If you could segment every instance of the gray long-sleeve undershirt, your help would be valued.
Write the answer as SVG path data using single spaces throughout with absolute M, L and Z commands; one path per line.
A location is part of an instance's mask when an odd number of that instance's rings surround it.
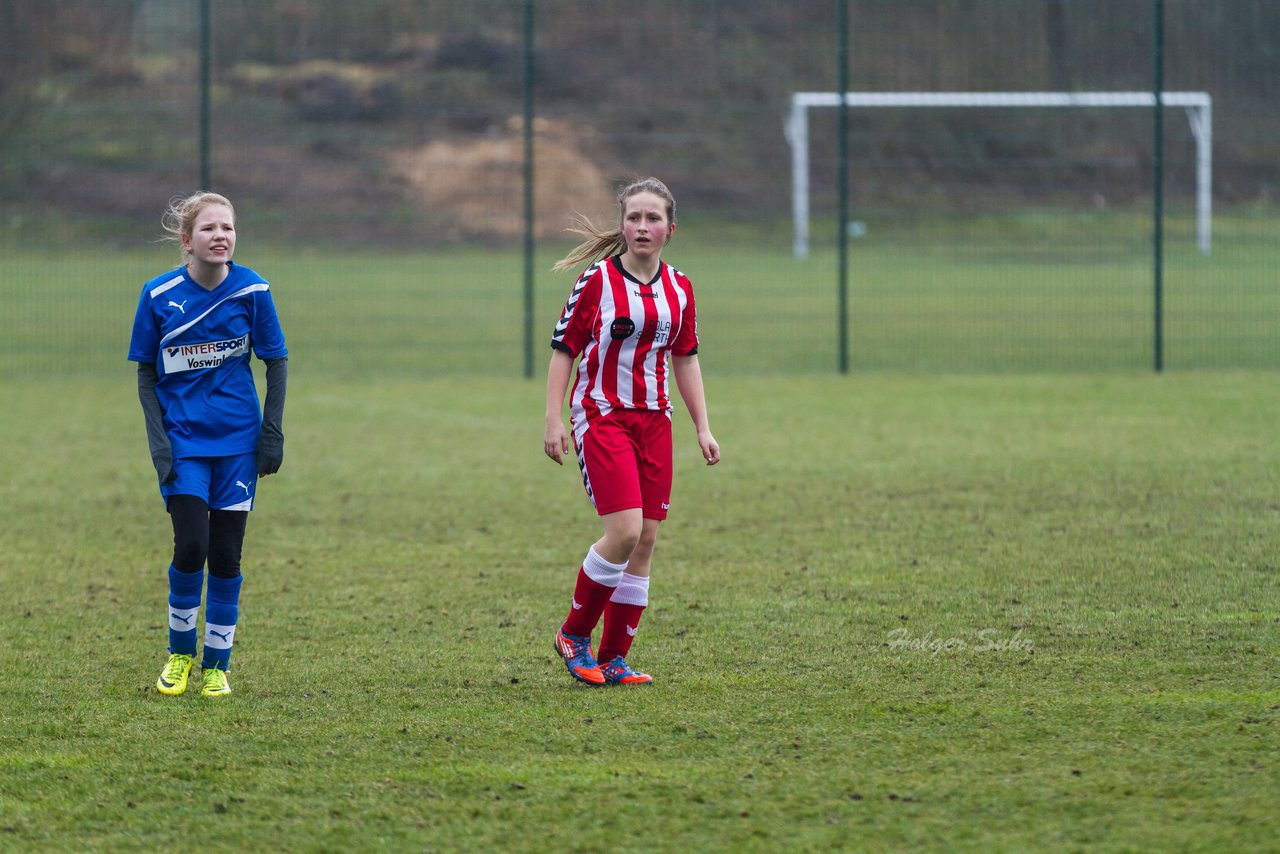
M 163 413 L 156 390 L 158 375 L 155 363 L 139 362 L 137 372 L 139 398 L 143 412 L 150 454 L 160 480 L 165 483 L 172 472 L 172 447 L 164 428 Z M 263 420 L 259 443 L 260 451 L 267 451 L 277 457 L 282 457 L 284 436 L 282 426 L 288 375 L 288 356 L 265 360 L 267 388 L 263 411 Z
M 257 454 L 259 475 L 272 474 L 278 471 L 283 459 L 284 436 L 282 428 L 283 414 L 287 389 L 288 367 L 288 356 L 275 359 L 265 360 L 266 372 L 266 393 L 263 408 L 263 421 L 260 434 Z
M 154 363 L 139 362 L 137 369 L 138 394 L 143 412 L 150 454 L 158 476 L 162 483 L 169 481 L 172 472 L 172 448 L 163 424 L 163 414 L 156 390 L 158 379 L 158 372 Z

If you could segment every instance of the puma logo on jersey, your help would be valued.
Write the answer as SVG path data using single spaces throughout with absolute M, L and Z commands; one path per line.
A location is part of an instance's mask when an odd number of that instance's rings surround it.
M 171 300 L 170 300 L 167 305 L 178 308 L 185 316 L 185 308 L 184 308 L 186 300 L 185 300 L 180 304 Z

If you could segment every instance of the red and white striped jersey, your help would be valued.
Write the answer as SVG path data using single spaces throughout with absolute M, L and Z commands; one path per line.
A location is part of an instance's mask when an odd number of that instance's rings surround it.
M 575 436 L 580 439 L 591 422 L 617 408 L 671 411 L 667 372 L 668 353 L 686 357 L 697 353 L 698 343 L 694 295 L 691 282 L 684 274 L 662 261 L 654 279 L 646 284 L 638 281 L 622 267 L 619 255 L 599 261 L 586 269 L 576 283 L 552 335 L 551 346 L 580 358 L 569 407 Z

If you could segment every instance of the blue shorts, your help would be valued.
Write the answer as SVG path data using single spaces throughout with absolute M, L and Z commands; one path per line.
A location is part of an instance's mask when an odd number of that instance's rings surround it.
M 236 456 L 180 458 L 174 461 L 175 480 L 167 485 L 160 484 L 160 492 L 167 506 L 169 497 L 176 495 L 188 495 L 203 499 L 211 510 L 251 511 L 256 488 L 257 472 L 256 452 Z

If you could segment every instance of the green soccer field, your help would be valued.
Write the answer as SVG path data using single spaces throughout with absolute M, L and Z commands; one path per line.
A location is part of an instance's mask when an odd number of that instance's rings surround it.
M 754 378 L 708 372 L 708 397 L 724 463 L 703 467 L 685 415 L 677 411 L 677 480 L 672 512 L 655 557 L 653 598 L 631 658 L 658 680 L 649 689 L 578 689 L 551 651 L 550 637 L 565 610 L 575 567 L 597 530 L 573 471 L 541 456 L 541 379 L 327 378 L 300 359 L 291 380 L 284 470 L 263 483 L 246 545 L 244 594 L 228 701 L 160 697 L 152 687 L 164 659 L 168 524 L 154 491 L 131 374 L 4 381 L 0 551 L 0 848 L 7 850 L 305 850 L 484 851 L 1273 850 L 1276 839 L 1280 577 L 1276 566 L 1278 378 L 1265 372 Z
M 1009 373 L 1150 370 L 1154 363 L 1154 287 L 1148 223 L 1136 212 L 1089 216 L 1030 212 L 994 220 L 873 222 L 873 231 L 849 246 L 846 335 L 850 368 L 856 372 Z M 533 261 L 533 312 L 526 322 L 523 261 L 518 251 L 454 247 L 420 252 L 287 250 L 253 243 L 253 222 L 248 223 L 236 257 L 270 279 L 297 370 L 328 377 L 441 379 L 460 376 L 520 377 L 524 371 L 528 328 L 534 374 L 544 371 L 550 332 L 574 278 L 549 272 L 559 254 L 545 247 Z M 839 366 L 837 260 L 829 246 L 802 260 L 791 256 L 788 231 L 778 227 L 764 234 L 722 222 L 684 224 L 666 256 L 694 280 L 706 370 L 738 376 L 830 374 Z M 173 250 L 139 241 L 127 250 L 0 245 L 5 262 L 0 278 L 0 377 L 64 374 L 117 375 L 127 347 L 129 327 L 142 283 L 176 262 Z M 1280 261 L 1274 216 L 1242 210 L 1216 216 L 1212 255 L 1197 253 L 1185 216 L 1171 220 L 1163 277 L 1163 366 L 1170 369 L 1280 369 L 1280 347 L 1274 334 L 1280 299 L 1273 277 Z
M 6 246 L 0 334 L 5 524 L 0 536 L 0 850 L 157 850 L 174 848 L 439 851 L 1268 850 L 1276 837 L 1280 580 L 1276 570 L 1280 400 L 1272 277 L 1280 252 L 1264 221 L 1244 215 L 1219 217 L 1213 256 L 1200 256 L 1173 232 L 1166 271 L 1166 373 L 1152 373 L 1151 262 L 1132 222 L 1094 223 L 1071 241 L 1046 241 L 1036 218 L 935 233 L 919 222 L 852 244 L 849 335 L 852 375 L 837 376 L 835 260 L 829 250 L 797 262 L 780 232 L 757 245 L 731 229 L 690 222 L 668 254 L 695 279 L 710 409 L 724 463 L 703 467 L 684 412 L 677 411 L 676 493 L 655 560 L 653 595 L 632 659 L 658 681 L 650 689 L 579 690 L 550 649 L 579 561 L 598 530 L 573 468 L 554 467 L 540 453 L 545 338 L 571 283 L 541 253 L 535 265 L 533 379 L 522 379 L 525 321 L 518 254 L 465 248 L 419 253 L 284 251 L 242 241 L 239 257 L 271 278 L 292 351 L 285 469 L 264 483 L 246 545 L 244 590 L 229 702 L 161 698 L 152 686 L 165 656 L 165 576 L 171 535 L 151 475 L 126 343 L 139 285 L 170 261 L 167 249 L 72 251 Z

